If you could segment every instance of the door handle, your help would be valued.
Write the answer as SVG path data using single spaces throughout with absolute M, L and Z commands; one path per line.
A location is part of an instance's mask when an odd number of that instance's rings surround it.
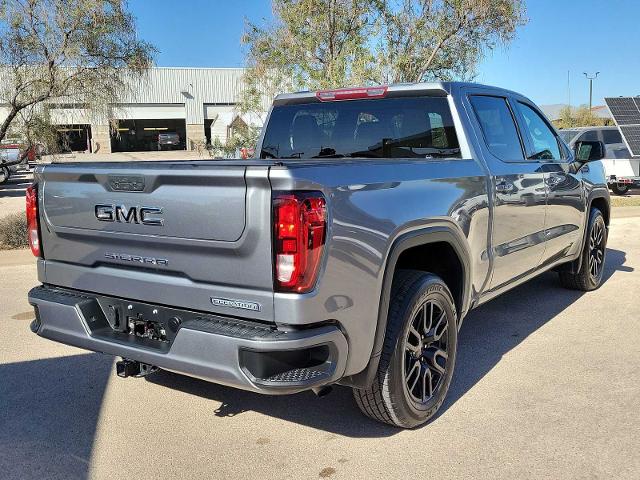
M 509 193 L 513 191 L 515 187 L 513 183 L 505 181 L 502 181 L 496 184 L 496 191 L 499 193 Z

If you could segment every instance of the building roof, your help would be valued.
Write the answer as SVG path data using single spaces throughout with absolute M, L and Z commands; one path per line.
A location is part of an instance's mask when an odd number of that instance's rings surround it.
M 606 105 L 603 105 L 599 106 L 595 106 L 592 108 L 592 112 L 596 117 L 600 118 L 604 118 L 608 119 L 612 118 L 609 110 L 607 106 Z
M 568 106 L 565 104 L 552 104 L 548 105 L 540 105 L 539 107 L 548 118 L 553 121 L 555 120 L 559 120 L 562 109 Z M 592 111 L 593 115 L 599 118 L 603 118 L 607 119 L 611 118 L 610 113 L 606 105 L 592 106 Z M 572 106 L 572 110 L 576 108 L 575 106 Z
M 221 122 L 225 127 L 231 126 L 236 119 L 239 118 L 249 127 L 261 128 L 263 126 L 266 115 L 261 115 L 250 113 L 240 114 L 236 112 L 222 112 L 217 115 L 216 122 Z

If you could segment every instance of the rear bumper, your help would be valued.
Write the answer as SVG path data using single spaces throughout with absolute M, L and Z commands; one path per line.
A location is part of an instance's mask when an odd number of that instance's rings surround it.
M 343 377 L 348 351 L 346 339 L 338 327 L 329 325 L 309 329 L 289 331 L 276 330 L 275 326 L 213 315 L 184 311 L 186 320 L 182 323 L 170 342 L 154 342 L 116 331 L 109 324 L 104 309 L 106 297 L 54 287 L 42 286 L 29 291 L 29 301 L 36 311 L 36 318 L 32 324 L 32 330 L 42 337 L 74 346 L 126 358 L 216 383 L 267 394 L 289 394 L 333 383 Z M 174 315 L 177 310 L 133 302 L 131 312 L 147 312 L 150 307 L 159 316 Z M 129 302 L 113 298 L 114 304 Z

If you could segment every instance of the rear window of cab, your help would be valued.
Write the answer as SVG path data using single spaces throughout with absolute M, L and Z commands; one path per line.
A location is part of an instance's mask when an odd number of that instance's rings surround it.
M 260 157 L 264 159 L 341 158 L 461 158 L 460 149 L 448 102 L 445 97 L 405 97 L 395 98 L 353 100 L 274 106 L 265 133 Z

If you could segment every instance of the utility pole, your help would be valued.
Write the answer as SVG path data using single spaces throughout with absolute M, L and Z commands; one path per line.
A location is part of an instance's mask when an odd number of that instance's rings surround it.
M 570 110 L 571 108 L 571 100 L 570 81 L 570 72 L 568 69 L 567 74 L 567 96 L 568 94 L 567 103 L 567 104 Z
M 595 75 L 590 76 L 590 75 L 585 72 L 582 72 L 589 81 L 589 111 L 591 115 L 592 109 L 592 104 L 593 80 L 597 78 L 600 72 L 596 72 Z

